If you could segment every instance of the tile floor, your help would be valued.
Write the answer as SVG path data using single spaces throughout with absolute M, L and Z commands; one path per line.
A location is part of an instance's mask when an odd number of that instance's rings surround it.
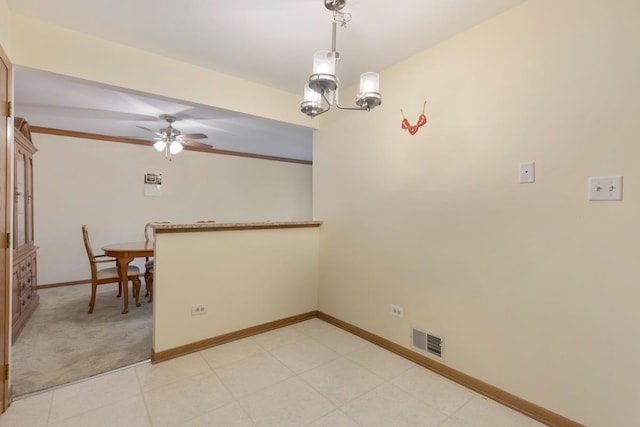
M 145 363 L 14 401 L 8 411 L 0 417 L 0 427 L 121 426 L 167 426 L 202 427 L 287 426 L 339 427 L 376 426 L 505 427 L 538 426 L 542 424 L 476 394 L 409 361 L 318 319 L 307 321 L 154 365 Z

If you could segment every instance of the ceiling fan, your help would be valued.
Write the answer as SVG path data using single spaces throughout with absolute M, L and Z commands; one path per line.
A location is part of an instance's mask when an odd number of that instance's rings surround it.
M 165 114 L 158 117 L 168 123 L 167 127 L 160 129 L 157 131 L 141 126 L 136 126 L 139 128 L 149 132 L 155 135 L 154 140 L 156 141 L 153 146 L 160 152 L 165 151 L 165 156 L 170 159 L 172 155 L 180 153 L 185 146 L 211 149 L 211 145 L 196 141 L 194 139 L 204 139 L 209 137 L 205 134 L 201 133 L 184 134 L 171 125 L 177 120 L 175 116 Z

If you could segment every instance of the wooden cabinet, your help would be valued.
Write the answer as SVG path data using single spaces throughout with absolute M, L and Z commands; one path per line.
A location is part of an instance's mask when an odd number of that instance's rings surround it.
M 14 147 L 14 207 L 13 252 L 12 340 L 15 341 L 39 302 L 39 296 L 37 292 L 37 248 L 34 243 L 33 202 L 33 157 L 37 150 L 32 143 L 29 125 L 24 119 L 15 118 Z

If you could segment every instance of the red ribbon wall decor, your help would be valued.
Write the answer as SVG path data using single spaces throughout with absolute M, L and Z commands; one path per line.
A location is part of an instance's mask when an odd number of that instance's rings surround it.
M 405 118 L 402 108 L 401 112 L 403 116 L 403 119 L 401 125 L 402 129 L 408 130 L 411 135 L 415 135 L 420 127 L 427 123 L 427 119 L 424 112 L 426 105 L 426 100 L 423 105 L 423 109 L 422 113 L 419 117 L 418 121 L 415 125 L 411 125 L 409 121 Z

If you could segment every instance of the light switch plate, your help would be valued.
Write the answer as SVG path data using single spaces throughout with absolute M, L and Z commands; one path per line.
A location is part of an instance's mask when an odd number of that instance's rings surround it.
M 610 176 L 606 177 L 590 177 L 588 184 L 588 200 L 593 201 L 618 201 L 622 200 L 622 176 Z
M 531 183 L 535 182 L 535 165 L 533 161 L 531 162 L 525 162 L 519 164 L 519 183 Z

